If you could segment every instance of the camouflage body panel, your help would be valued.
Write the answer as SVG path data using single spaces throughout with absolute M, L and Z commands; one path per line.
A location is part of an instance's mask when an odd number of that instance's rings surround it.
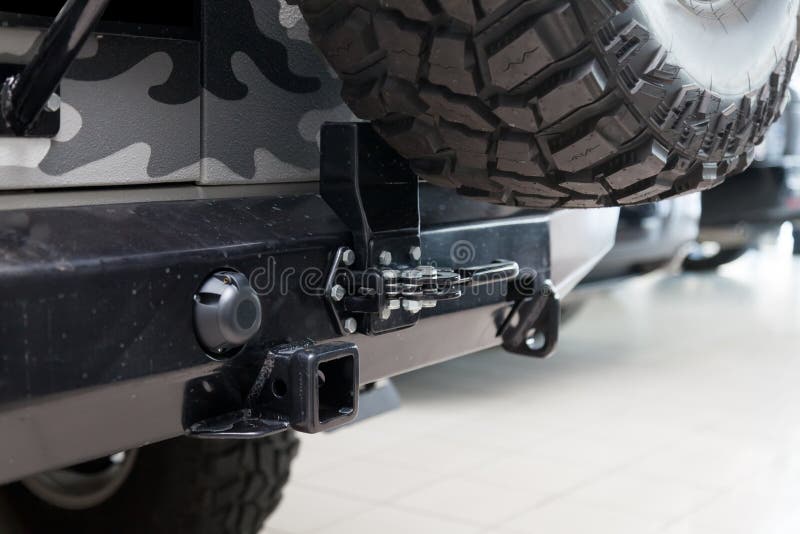
M 350 120 L 352 116 L 339 96 L 340 84 L 308 39 L 306 25 L 295 6 L 288 6 L 284 0 L 201 0 L 200 41 L 98 33 L 91 37 L 61 84 L 61 129 L 54 139 L 0 137 L 0 190 L 190 182 L 201 184 L 266 183 L 317 180 L 319 154 L 317 137 L 320 125 L 327 120 Z M 0 32 L 0 63 L 25 64 L 35 53 L 43 32 L 41 28 L 1 27 Z

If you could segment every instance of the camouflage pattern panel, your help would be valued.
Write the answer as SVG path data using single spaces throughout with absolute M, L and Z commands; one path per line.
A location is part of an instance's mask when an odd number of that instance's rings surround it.
M 61 84 L 61 128 L 54 139 L 0 137 L 0 189 L 19 189 L 142 184 L 162 182 L 196 181 L 199 177 L 201 153 L 200 46 L 198 42 L 139 36 L 97 35 L 91 36 Z M 43 32 L 41 28 L 4 27 L 0 29 L 0 63 L 27 64 L 37 48 Z
M 326 121 L 355 120 L 340 96 L 341 84 L 308 38 L 308 28 L 297 7 L 290 5 L 284 0 L 225 0 L 205 0 L 203 19 L 208 22 L 204 25 L 203 162 L 201 184 L 303 181 L 318 179 L 318 137 L 321 124 Z
M 307 28 L 296 7 L 287 5 L 285 0 L 197 0 L 200 13 L 199 40 L 132 35 L 124 31 L 107 32 L 103 26 L 91 37 L 61 85 L 61 129 L 54 139 L 0 137 L 0 190 L 190 182 L 202 184 L 260 183 L 317 180 L 319 152 L 317 138 L 320 124 L 327 120 L 349 120 L 353 117 L 339 97 L 340 84 L 307 38 Z M 26 64 L 37 49 L 44 27 L 13 26 L 0 28 L 0 63 Z

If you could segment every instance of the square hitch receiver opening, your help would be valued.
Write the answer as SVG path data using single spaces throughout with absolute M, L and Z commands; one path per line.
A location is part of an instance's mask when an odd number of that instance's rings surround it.
M 342 416 L 348 416 L 355 411 L 356 398 L 352 390 L 355 358 L 351 353 L 337 358 L 319 363 L 317 374 L 317 385 L 318 397 L 317 420 L 320 425 Z
M 236 376 L 245 371 L 248 394 L 241 395 L 247 400 L 239 409 L 201 418 L 186 425 L 189 434 L 196 437 L 250 439 L 266 436 L 289 428 L 308 433 L 315 433 L 335 428 L 351 422 L 357 416 L 359 385 L 359 352 L 356 344 L 344 342 L 331 342 L 318 345 L 309 342 L 302 344 L 282 345 L 269 350 L 258 367 L 259 371 L 253 381 L 252 367 L 231 367 Z M 196 390 L 208 391 L 205 387 Z M 189 406 L 197 406 L 195 401 Z
M 358 350 L 353 343 L 327 343 L 322 345 L 308 346 L 296 349 L 287 354 L 283 350 L 277 353 L 278 358 L 289 356 L 289 376 L 288 393 L 292 398 L 292 406 L 290 418 L 292 427 L 303 432 L 314 433 L 340 426 L 353 420 L 357 414 L 359 385 L 358 374 Z

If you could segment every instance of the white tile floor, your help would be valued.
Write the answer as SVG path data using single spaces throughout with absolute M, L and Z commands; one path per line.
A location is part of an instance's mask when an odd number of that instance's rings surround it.
M 671 534 L 771 534 L 800 532 L 800 264 L 775 247 L 748 255 L 714 275 L 648 276 L 622 285 L 592 301 L 563 331 L 559 352 L 552 360 L 534 361 L 492 350 L 397 378 L 403 408 L 331 434 L 302 437 L 302 447 L 284 501 L 265 529 L 271 534 L 330 533 L 476 533 L 615 534 L 659 532 Z

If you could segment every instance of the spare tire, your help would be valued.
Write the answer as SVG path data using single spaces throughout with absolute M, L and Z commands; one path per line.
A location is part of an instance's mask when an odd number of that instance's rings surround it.
M 633 205 L 709 188 L 750 165 L 754 148 L 785 106 L 788 84 L 797 59 L 798 2 L 781 0 L 295 0 L 310 25 L 310 36 L 343 80 L 343 98 L 360 118 L 372 121 L 376 129 L 427 180 L 491 202 L 539 208 Z

